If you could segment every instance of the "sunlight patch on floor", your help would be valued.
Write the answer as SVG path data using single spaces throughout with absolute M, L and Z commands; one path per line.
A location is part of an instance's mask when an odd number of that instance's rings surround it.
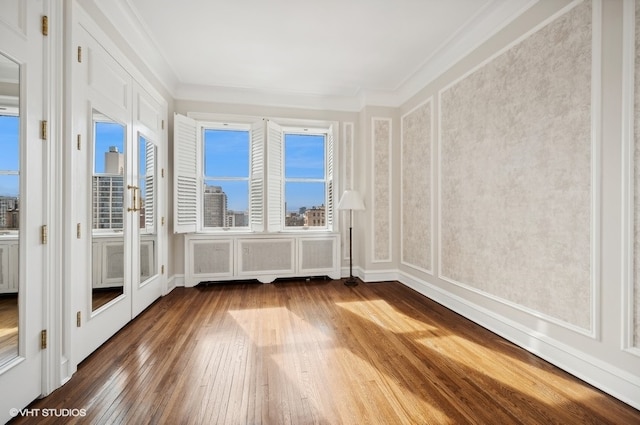
M 373 300 L 370 301 L 338 302 L 336 305 L 389 331 L 396 333 L 405 333 L 435 330 L 436 328 L 418 320 L 416 320 L 402 313 L 385 301 L 383 300 Z

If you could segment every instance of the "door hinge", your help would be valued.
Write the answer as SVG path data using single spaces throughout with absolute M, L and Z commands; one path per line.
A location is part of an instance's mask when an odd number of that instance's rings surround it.
M 161 171 L 161 177 L 164 178 L 165 174 L 164 168 L 162 168 Z
M 161 267 L 161 274 L 164 274 L 165 270 L 165 266 L 163 264 Z
M 47 244 L 48 240 L 48 229 L 47 225 L 42 225 L 41 228 L 41 244 Z
M 48 36 L 49 27 L 48 20 L 48 16 L 44 15 L 42 18 L 41 22 L 42 24 L 41 28 L 43 36 Z
M 165 224 L 165 217 L 163 217 L 165 216 L 161 217 L 161 225 L 164 226 Z
M 76 325 L 77 327 L 81 327 L 81 311 L 78 311 L 77 314 L 76 321 Z
M 81 134 L 78 134 L 77 137 L 77 150 L 81 150 Z
M 42 120 L 40 126 L 40 137 L 41 139 L 46 141 L 47 140 L 48 132 L 48 123 L 46 120 Z
M 47 347 L 47 330 L 45 329 L 41 331 L 41 349 L 46 349 Z
M 164 120 L 161 120 L 161 128 L 163 131 L 165 127 L 165 123 Z
M 82 47 L 80 46 L 78 46 L 77 51 L 77 61 L 80 63 L 82 63 Z
M 76 232 L 77 239 L 81 239 L 81 223 L 77 223 L 77 227 Z

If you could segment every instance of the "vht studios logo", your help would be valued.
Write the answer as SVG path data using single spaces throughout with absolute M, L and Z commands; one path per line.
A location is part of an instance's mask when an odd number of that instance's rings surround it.
M 9 412 L 12 417 L 22 416 L 23 417 L 82 417 L 86 416 L 86 409 L 62 409 L 44 408 L 22 409 L 12 408 Z

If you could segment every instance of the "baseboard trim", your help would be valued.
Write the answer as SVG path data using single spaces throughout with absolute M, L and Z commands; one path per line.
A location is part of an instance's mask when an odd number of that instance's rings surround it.
M 175 274 L 169 278 L 167 282 L 167 294 L 177 287 L 184 287 L 185 285 L 185 279 L 184 274 Z
M 635 376 L 612 365 L 567 345 L 546 335 L 468 301 L 458 296 L 420 279 L 399 271 L 397 275 L 397 280 L 408 287 L 480 325 L 588 383 L 635 408 L 640 410 L 640 401 L 637 396 L 640 392 L 640 378 Z

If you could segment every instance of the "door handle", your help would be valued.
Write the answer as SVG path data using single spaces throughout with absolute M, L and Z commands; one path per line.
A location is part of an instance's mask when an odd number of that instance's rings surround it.
M 128 212 L 135 212 L 140 210 L 140 208 L 138 208 L 138 201 L 137 192 L 139 189 L 139 187 L 131 185 L 126 186 L 129 190 L 133 189 L 132 202 L 132 206 L 127 209 Z

